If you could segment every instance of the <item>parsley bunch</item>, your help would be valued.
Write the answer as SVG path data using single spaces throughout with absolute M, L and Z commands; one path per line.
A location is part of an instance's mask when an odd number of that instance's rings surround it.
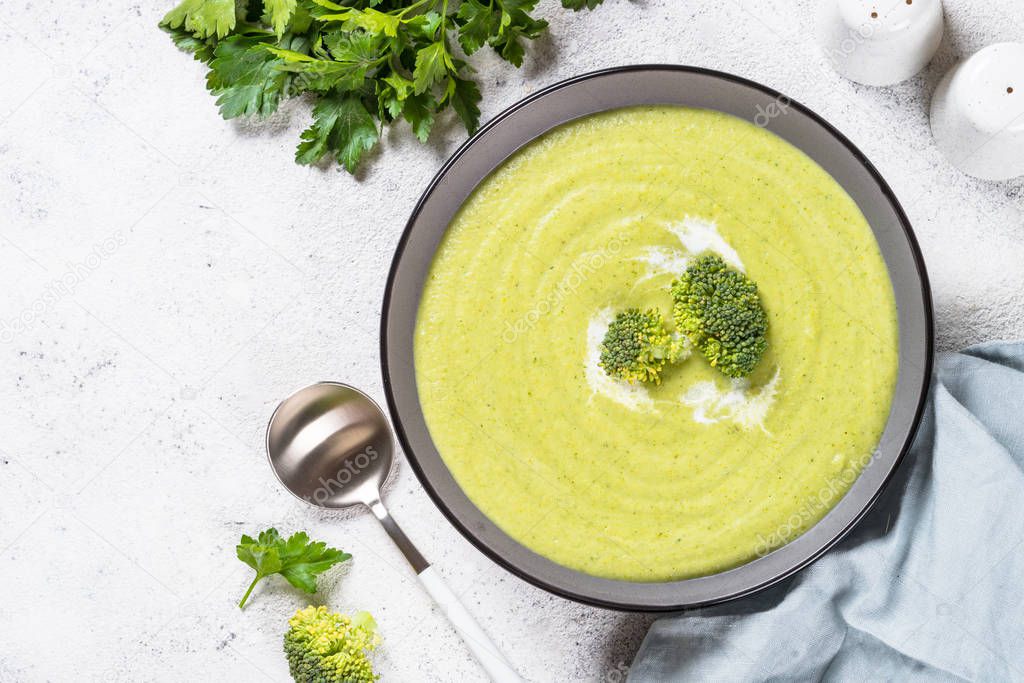
M 308 165 L 332 156 L 351 173 L 366 152 L 378 143 L 381 127 L 403 117 L 422 142 L 428 137 L 437 115 L 450 106 L 472 134 L 479 126 L 481 94 L 469 64 L 463 58 L 488 45 L 513 65 L 521 66 L 524 55 L 523 41 L 537 38 L 547 27 L 547 21 L 529 16 L 539 0 L 182 0 L 160 23 L 178 47 L 208 65 L 207 85 L 225 119 L 243 116 L 265 117 L 274 112 L 282 100 L 306 92 L 316 95 L 312 124 L 302 133 L 295 161 Z M 561 0 L 564 7 L 575 10 L 596 7 L 603 0 Z

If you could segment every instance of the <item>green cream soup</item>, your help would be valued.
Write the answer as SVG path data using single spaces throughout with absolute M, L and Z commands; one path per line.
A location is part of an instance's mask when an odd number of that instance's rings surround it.
M 805 154 L 769 132 L 719 112 L 664 106 L 606 112 L 557 128 L 518 152 L 483 182 L 454 219 L 432 264 L 419 310 L 414 348 L 418 390 L 433 441 L 458 482 L 479 509 L 513 538 L 555 562 L 593 575 L 624 580 L 661 581 L 704 575 L 735 567 L 784 544 L 810 528 L 839 500 L 870 459 L 887 419 L 897 371 L 897 327 L 892 287 L 872 232 L 857 206 L 838 184 Z M 696 254 L 713 251 L 757 281 L 769 319 L 769 350 L 749 378 L 730 381 L 698 354 L 666 370 L 661 385 L 631 385 L 610 379 L 597 364 L 602 336 L 614 312 L 630 307 L 658 307 L 671 319 L 670 283 Z

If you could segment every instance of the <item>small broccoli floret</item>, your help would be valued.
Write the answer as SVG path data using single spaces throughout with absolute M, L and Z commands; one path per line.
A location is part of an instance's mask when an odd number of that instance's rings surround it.
M 688 337 L 694 346 L 702 352 L 711 364 L 729 377 L 742 377 L 751 373 L 767 348 L 767 318 L 758 293 L 757 285 L 744 274 L 728 267 L 720 256 L 709 254 L 699 258 L 672 284 L 671 291 L 674 302 L 673 315 L 677 329 Z
M 660 374 L 667 363 L 675 362 L 684 351 L 684 343 L 675 339 L 667 332 L 661 313 L 655 309 L 644 311 L 635 308 L 619 313 L 610 324 L 601 346 L 600 365 L 611 377 L 633 383 L 637 381 L 660 383 Z
M 360 612 L 351 617 L 329 612 L 326 607 L 309 606 L 296 612 L 289 622 L 290 628 L 284 636 L 284 648 L 292 678 L 298 683 L 360 683 L 376 681 L 379 677 L 373 671 L 368 656 L 381 642 L 373 619 L 368 612 Z

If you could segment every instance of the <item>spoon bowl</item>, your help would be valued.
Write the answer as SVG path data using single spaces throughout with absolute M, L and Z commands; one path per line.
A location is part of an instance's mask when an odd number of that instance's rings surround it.
M 318 507 L 342 508 L 360 504 L 372 505 L 392 470 L 394 442 L 387 418 L 371 398 L 356 388 L 336 382 L 321 382 L 301 389 L 284 400 L 273 413 L 267 432 L 267 450 L 272 468 L 283 486 L 296 497 Z

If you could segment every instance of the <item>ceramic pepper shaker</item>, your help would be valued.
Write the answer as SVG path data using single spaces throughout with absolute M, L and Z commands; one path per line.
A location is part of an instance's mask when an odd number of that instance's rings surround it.
M 931 111 L 931 125 L 936 144 L 952 163 L 970 175 L 987 180 L 1004 180 L 1024 175 L 1024 43 L 1001 43 L 986 47 L 955 66 L 941 81 L 933 97 Z
M 930 61 L 942 39 L 944 26 L 941 0 L 821 0 L 818 13 L 818 36 L 827 57 L 835 69 L 845 77 L 865 85 L 884 86 L 898 83 L 915 75 Z

